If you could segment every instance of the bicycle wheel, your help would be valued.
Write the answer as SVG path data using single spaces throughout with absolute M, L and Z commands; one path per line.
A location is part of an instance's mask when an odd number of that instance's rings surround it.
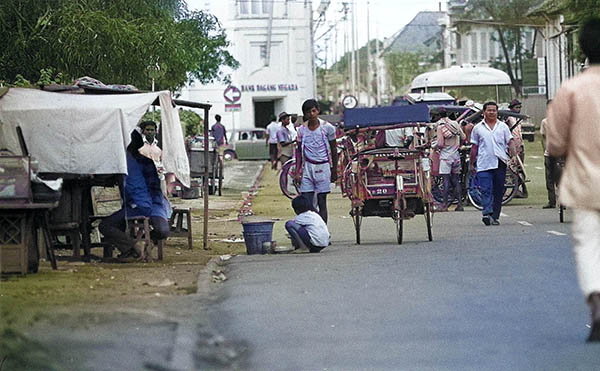
M 519 177 L 511 169 L 507 169 L 505 181 L 505 190 L 502 201 L 502 205 L 506 204 L 512 200 L 518 188 L 519 181 Z M 472 205 L 479 210 L 482 210 L 482 198 L 480 189 L 478 181 L 476 175 L 470 174 L 469 177 L 468 188 L 468 192 L 467 192 L 469 200 Z
M 298 189 L 294 181 L 293 175 L 295 174 L 295 159 L 290 159 L 283 165 L 281 171 L 279 181 L 280 188 L 283 194 L 288 198 L 292 199 L 298 195 L 299 193 Z

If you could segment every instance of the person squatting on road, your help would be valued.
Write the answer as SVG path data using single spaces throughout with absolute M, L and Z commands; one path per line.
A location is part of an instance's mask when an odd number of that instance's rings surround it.
M 540 133 L 542 137 L 542 145 L 544 153 L 545 181 L 548 199 L 548 203 L 542 207 L 548 209 L 556 207 L 556 199 L 557 201 L 556 188 L 561 176 L 562 169 L 559 163 L 559 158 L 549 155 L 546 146 L 547 137 L 546 136 L 546 132 L 547 118 L 544 118 L 541 122 L 540 129 Z M 548 106 L 552 100 L 548 100 L 547 105 Z
M 293 245 L 295 249 L 306 248 L 312 253 L 317 253 L 329 245 L 330 239 L 330 235 L 327 226 L 321 217 L 313 209 L 312 202 L 305 197 L 301 195 L 292 200 L 292 206 L 296 214 L 295 218 L 286 222 L 285 227 L 290 236 Z
M 449 202 L 448 198 L 451 186 L 454 191 L 454 195 L 458 201 L 455 211 L 463 211 L 462 202 L 462 189 L 460 181 L 461 165 L 461 160 L 459 150 L 461 144 L 466 138 L 465 134 L 459 124 L 447 117 L 447 112 L 443 109 L 439 111 L 440 118 L 437 122 L 437 142 L 434 148 L 440 151 L 440 159 L 439 172 L 443 179 L 443 204 L 440 211 L 446 211 L 449 206 Z
M 480 187 L 482 206 L 482 220 L 485 225 L 499 225 L 499 220 L 505 188 L 505 179 L 509 158 L 508 151 L 514 154 L 513 138 L 507 125 L 503 122 L 497 119 L 498 107 L 495 102 L 490 101 L 485 103 L 483 107 L 484 113 L 484 119 L 474 127 L 471 136 L 472 147 L 471 152 L 471 168 L 477 171 L 477 179 Z
M 273 114 L 271 117 L 271 122 L 265 127 L 266 133 L 266 143 L 269 148 L 269 153 L 272 170 L 277 170 L 278 156 L 278 144 L 277 133 L 281 127 L 281 123 L 276 121 L 276 118 Z
M 298 127 L 295 158 L 296 162 L 296 180 L 300 183 L 299 192 L 314 204 L 315 193 L 318 213 L 327 224 L 327 195 L 330 191 L 330 183 L 337 181 L 337 167 L 338 159 L 335 141 L 335 126 L 319 118 L 319 111 L 318 102 L 312 98 L 303 102 L 302 111 L 307 120 L 302 126 Z
M 592 324 L 588 342 L 600 342 L 600 193 L 598 187 L 600 181 L 600 18 L 594 16 L 580 27 L 579 42 L 581 49 L 588 60 L 589 66 L 584 72 L 563 83 L 557 92 L 548 109 L 546 130 L 547 142 L 546 147 L 550 156 L 560 157 L 566 155 L 566 163 L 560 182 L 560 202 L 573 210 L 573 218 L 572 229 L 574 252 L 579 284 L 590 308 Z
M 281 123 L 281 127 L 277 132 L 277 137 L 279 153 L 279 157 L 278 158 L 282 166 L 290 159 L 292 158 L 294 149 L 294 142 L 296 138 L 296 132 L 292 124 L 290 124 L 290 115 L 285 112 L 283 112 L 279 115 L 279 119 Z
M 141 216 L 148 217 L 152 230 L 149 237 L 154 241 L 167 238 L 170 231 L 168 220 L 168 214 L 170 210 L 170 205 L 161 188 L 161 178 L 164 178 L 164 170 L 158 161 L 162 152 L 157 145 L 155 136 L 157 125 L 154 121 L 144 121 L 131 134 L 131 143 L 127 146 L 126 156 L 128 173 L 124 178 L 122 193 L 123 204 L 122 208 L 104 219 L 99 226 L 99 230 L 103 235 L 108 243 L 113 244 L 121 253 L 119 259 L 134 258 L 140 257 L 140 252 L 135 245 L 135 240 L 129 237 L 127 231 L 127 218 Z

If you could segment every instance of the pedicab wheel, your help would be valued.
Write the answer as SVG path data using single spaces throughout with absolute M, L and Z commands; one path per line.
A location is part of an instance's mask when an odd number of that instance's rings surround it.
M 356 243 L 359 244 L 361 243 L 360 232 L 361 227 L 362 217 L 360 213 L 360 208 L 356 206 L 353 210 L 352 215 L 353 220 L 356 234 Z
M 403 220 L 401 216 L 399 211 L 395 211 L 395 217 L 394 217 L 396 225 L 397 242 L 398 244 L 402 244 L 403 236 Z
M 432 233 L 432 208 L 431 203 L 425 203 L 425 212 L 425 216 L 427 227 L 428 240 L 431 241 L 433 240 Z

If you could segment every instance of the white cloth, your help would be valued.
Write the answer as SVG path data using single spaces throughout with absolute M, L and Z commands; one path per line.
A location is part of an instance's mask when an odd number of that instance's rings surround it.
M 277 133 L 281 127 L 281 123 L 273 121 L 274 122 L 272 122 L 266 126 L 266 130 L 269 137 L 268 139 L 268 143 L 272 144 L 276 144 L 278 142 L 277 139 Z
M 309 234 L 311 242 L 314 246 L 321 247 L 328 247 L 330 240 L 330 235 L 327 226 L 323 220 L 320 215 L 313 211 L 307 211 L 296 216 L 293 220 L 297 223 L 305 227 Z
M 574 254 L 576 262 L 578 278 L 582 292 L 587 297 L 593 292 L 600 292 L 600 211 L 596 211 L 580 209 L 574 209 L 573 216 L 573 223 L 572 227 L 574 246 Z
M 409 137 L 414 136 L 414 129 L 411 127 L 404 127 L 406 128 L 391 129 L 385 131 L 385 141 L 387 146 L 392 147 L 404 147 L 406 139 Z
M 483 120 L 475 126 L 471 134 L 471 144 L 478 145 L 477 160 L 476 168 L 478 172 L 498 168 L 498 158 L 508 164 L 509 158 L 508 153 L 508 146 L 512 136 L 508 127 L 504 122 L 498 120 L 494 126 L 493 131 Z
M 5 147 L 15 153 L 21 153 L 16 131 L 17 126 L 21 127 L 29 152 L 38 160 L 40 172 L 75 174 L 127 174 L 125 150 L 130 141 L 130 133 L 137 125 L 148 108 L 158 97 L 161 105 L 161 127 L 163 138 L 163 163 L 167 172 L 172 172 L 184 185 L 189 186 L 189 168 L 178 111 L 173 107 L 170 91 L 163 91 L 150 93 L 99 95 L 54 93 L 34 89 L 12 88 L 0 98 L 0 146 Z

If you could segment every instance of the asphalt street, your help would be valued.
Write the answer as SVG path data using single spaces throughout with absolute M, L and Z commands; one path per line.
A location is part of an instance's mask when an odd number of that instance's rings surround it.
M 439 213 L 434 215 L 434 241 L 428 243 L 424 219 L 421 215 L 405 223 L 405 242 L 400 246 L 395 243 L 395 228 L 391 219 L 363 218 L 362 245 L 355 245 L 352 220 L 344 215 L 329 216 L 333 245 L 318 254 L 305 254 L 236 256 L 228 265 L 228 279 L 217 293 L 218 298 L 206 308 L 215 330 L 230 341 L 246 344 L 248 352 L 244 369 L 261 370 L 594 370 L 600 369 L 600 345 L 585 345 L 589 322 L 587 307 L 577 285 L 569 235 L 570 223 L 559 224 L 557 211 L 519 206 L 507 206 L 499 226 L 483 226 L 479 212 L 470 207 L 463 213 Z

